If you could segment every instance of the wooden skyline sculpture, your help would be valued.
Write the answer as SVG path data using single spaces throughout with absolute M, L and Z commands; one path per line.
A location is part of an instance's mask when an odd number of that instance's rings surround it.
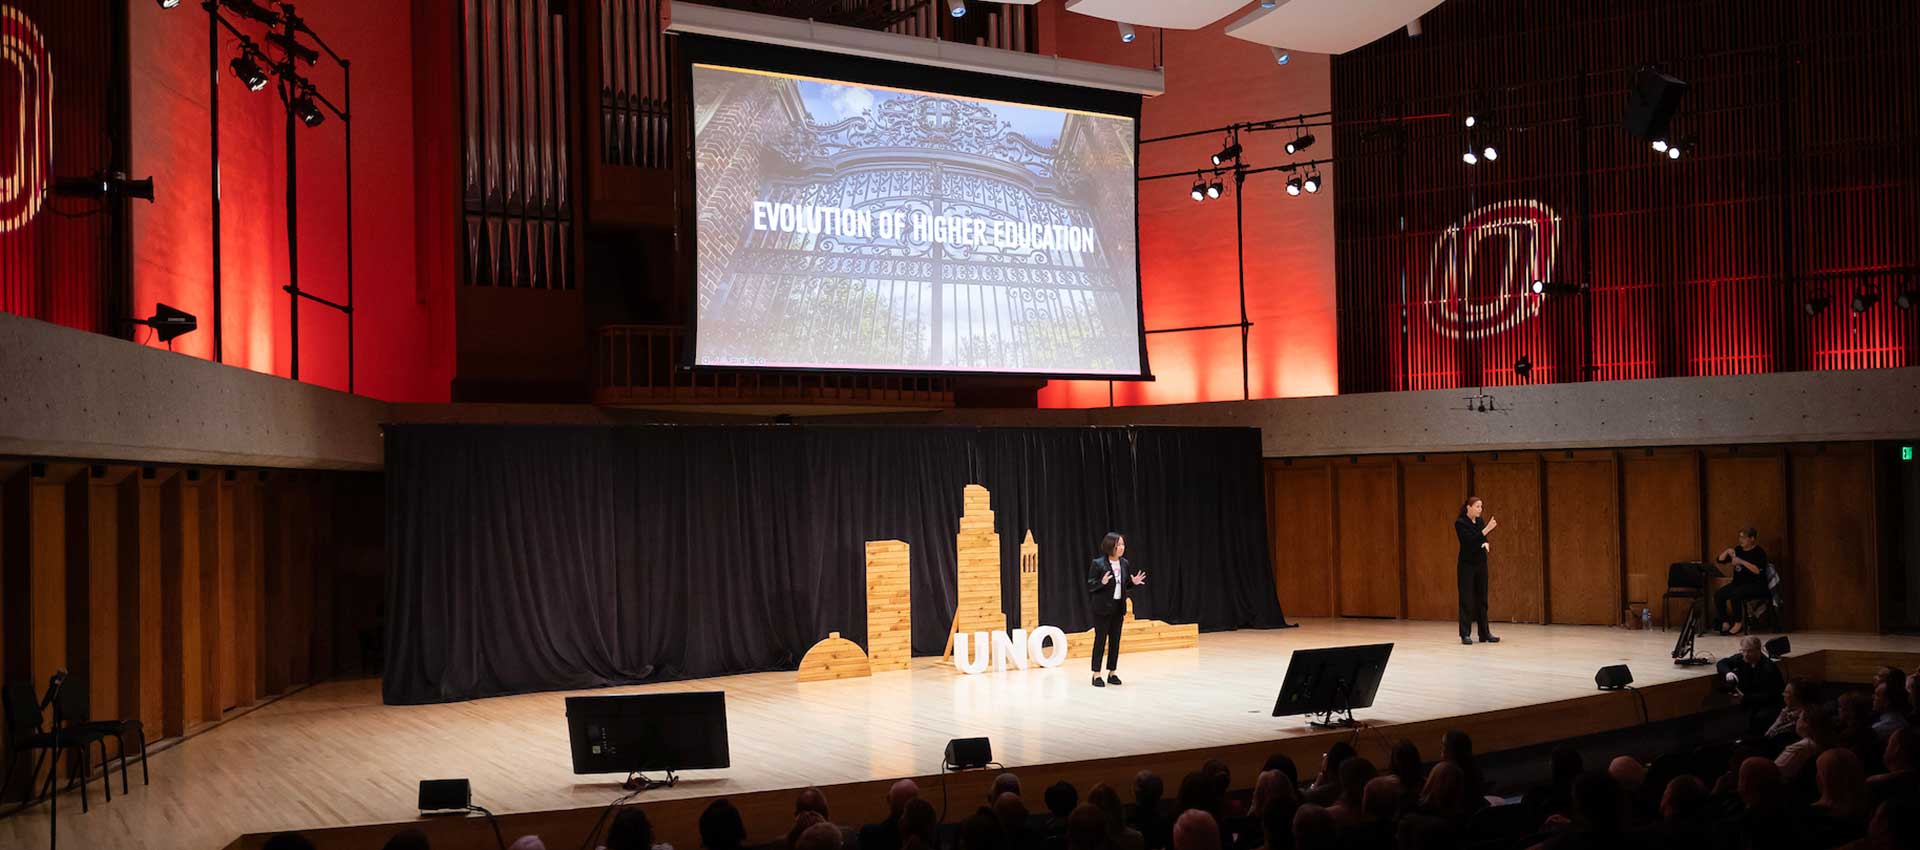
M 872 673 L 908 669 L 911 656 L 910 546 L 902 540 L 869 541 L 865 544 L 868 651 L 832 632 L 808 651 L 800 662 L 797 679 L 802 682 L 864 677 Z

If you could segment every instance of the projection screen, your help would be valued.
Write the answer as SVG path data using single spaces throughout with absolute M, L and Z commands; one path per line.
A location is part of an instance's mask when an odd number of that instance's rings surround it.
M 694 366 L 988 373 L 1137 378 L 1143 375 L 1136 242 L 1136 117 L 695 61 L 690 66 L 694 154 Z

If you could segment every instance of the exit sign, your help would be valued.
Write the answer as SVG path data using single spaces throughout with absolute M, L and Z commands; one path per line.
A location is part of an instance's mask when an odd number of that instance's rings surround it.
M 1914 454 L 1914 447 L 1910 445 L 1901 446 L 1901 461 L 1909 461 L 1913 460 Z

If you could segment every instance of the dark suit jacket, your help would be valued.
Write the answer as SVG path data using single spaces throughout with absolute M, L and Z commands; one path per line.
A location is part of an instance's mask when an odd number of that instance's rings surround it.
M 1113 583 L 1102 584 L 1102 576 L 1111 573 L 1111 567 L 1105 555 L 1091 560 L 1087 577 L 1087 588 L 1093 613 L 1097 615 L 1111 615 L 1117 606 L 1124 609 L 1125 601 L 1134 589 L 1130 577 L 1134 571 L 1125 557 L 1120 558 L 1122 574 L 1121 584 L 1122 592 L 1121 600 L 1113 599 Z

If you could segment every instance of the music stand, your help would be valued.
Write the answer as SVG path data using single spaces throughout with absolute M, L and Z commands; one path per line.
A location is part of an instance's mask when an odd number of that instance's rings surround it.
M 724 692 L 677 693 L 568 697 L 566 707 L 574 774 L 629 772 L 626 786 L 637 791 L 675 784 L 678 770 L 727 768 L 730 763 Z M 665 780 L 649 780 L 643 773 L 650 770 L 666 772 Z
M 1679 666 L 1701 666 L 1712 662 L 1695 656 L 1695 642 L 1699 626 L 1703 620 L 1705 615 L 1698 610 L 1701 602 L 1705 601 L 1711 585 L 1710 578 L 1717 573 L 1716 569 L 1700 563 L 1700 582 L 1701 594 L 1690 602 L 1685 622 L 1671 654 L 1675 664 Z
M 1272 713 L 1276 717 L 1294 715 L 1322 715 L 1320 720 L 1308 720 L 1313 728 L 1349 728 L 1359 725 L 1353 717 L 1353 709 L 1371 707 L 1394 644 L 1387 643 L 1301 650 L 1293 652 Z

